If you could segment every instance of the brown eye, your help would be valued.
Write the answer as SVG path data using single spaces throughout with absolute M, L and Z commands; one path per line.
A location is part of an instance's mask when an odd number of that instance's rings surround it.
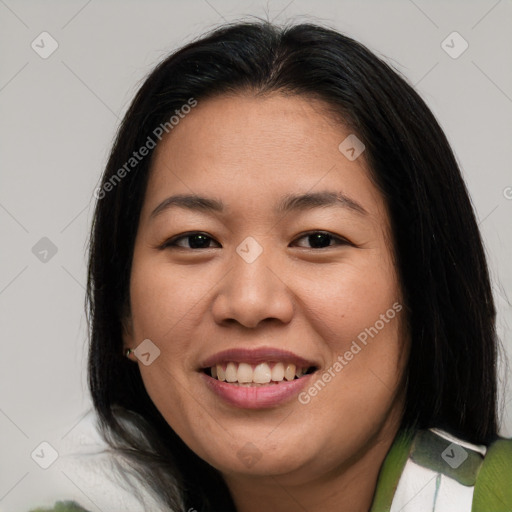
M 331 241 L 337 242 L 333 245 L 350 245 L 349 242 L 339 237 L 327 232 L 323 231 L 317 231 L 313 232 L 307 233 L 295 240 L 307 239 L 310 247 L 315 249 L 320 248 L 324 248 L 332 246 Z
M 167 248 L 172 248 L 176 247 L 188 249 L 204 249 L 213 248 L 210 246 L 210 242 L 215 240 L 213 238 L 203 233 L 195 232 L 191 232 L 191 233 L 180 235 L 171 239 L 164 243 L 161 247 L 162 249 Z M 183 240 L 188 240 L 185 246 L 177 242 Z

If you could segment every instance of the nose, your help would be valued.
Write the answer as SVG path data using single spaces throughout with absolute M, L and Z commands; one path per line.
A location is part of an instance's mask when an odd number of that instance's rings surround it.
M 221 281 L 220 286 L 213 303 L 212 310 L 215 320 L 219 324 L 237 323 L 248 328 L 255 328 L 264 321 L 277 321 L 286 324 L 291 321 L 294 311 L 294 304 L 292 298 L 292 292 L 286 283 L 286 276 L 276 260 L 269 257 L 269 252 L 265 249 L 255 261 L 247 262 L 235 252 L 232 258 L 231 269 Z

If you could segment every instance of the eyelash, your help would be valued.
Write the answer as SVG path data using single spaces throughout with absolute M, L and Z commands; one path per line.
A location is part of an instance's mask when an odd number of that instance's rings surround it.
M 178 248 L 196 251 L 202 249 L 210 249 L 214 247 L 196 248 L 177 246 L 176 242 L 182 239 L 190 238 L 196 235 L 201 235 L 212 240 L 215 240 L 205 233 L 195 231 L 176 236 L 166 241 L 158 247 L 161 249 L 173 249 Z M 347 240 L 343 238 L 326 231 L 317 230 L 304 233 L 294 240 L 299 240 L 315 234 L 321 234 L 330 237 L 332 240 L 337 241 L 337 244 L 319 248 L 310 247 L 306 249 L 320 250 L 324 250 L 337 245 L 354 245 Z

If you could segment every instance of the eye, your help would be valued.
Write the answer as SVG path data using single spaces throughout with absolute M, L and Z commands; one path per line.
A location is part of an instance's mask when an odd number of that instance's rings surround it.
M 179 247 L 177 248 L 194 249 L 206 249 L 210 248 L 210 241 L 213 241 L 214 239 L 204 233 L 198 232 L 190 232 L 172 238 L 163 243 L 160 247 L 161 249 Z M 189 239 L 188 243 L 186 242 L 187 245 L 178 244 L 178 242 L 185 239 Z M 216 242 L 219 246 L 218 242 Z
M 220 244 L 207 234 L 200 232 L 190 232 L 171 238 L 160 245 L 160 249 L 173 248 L 196 249 L 207 249 L 212 248 L 210 244 L 212 240 L 221 248 Z M 307 239 L 310 246 L 305 248 L 321 249 L 333 246 L 332 241 L 337 245 L 352 245 L 349 241 L 325 231 L 313 231 L 305 234 L 295 240 Z M 178 242 L 189 239 L 185 246 Z
M 317 249 L 318 248 L 325 248 L 331 246 L 330 242 L 335 240 L 336 244 L 334 245 L 353 245 L 345 239 L 334 235 L 328 232 L 322 231 L 314 231 L 305 234 L 295 240 L 300 240 L 306 238 L 309 244 L 311 244 L 311 248 Z

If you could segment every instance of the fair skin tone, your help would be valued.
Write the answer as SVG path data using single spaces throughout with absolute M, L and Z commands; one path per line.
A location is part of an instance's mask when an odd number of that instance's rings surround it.
M 388 216 L 383 198 L 368 177 L 364 155 L 350 162 L 337 147 L 351 132 L 329 117 L 319 100 L 276 94 L 258 98 L 248 93 L 203 100 L 162 141 L 156 149 L 135 242 L 130 285 L 131 316 L 125 323 L 124 346 L 134 348 L 147 338 L 160 349 L 160 355 L 147 367 L 132 353 L 130 358 L 137 363 L 148 394 L 171 427 L 196 454 L 221 471 L 239 512 L 271 511 L 367 511 L 371 505 L 379 470 L 398 428 L 404 405 L 401 377 L 407 358 L 407 346 L 400 330 L 402 312 L 376 325 L 376 321 L 402 299 L 392 256 Z M 316 363 L 306 391 L 331 368 L 330 381 L 304 404 L 295 396 L 277 405 L 252 409 L 232 405 L 211 391 L 199 367 L 204 359 L 228 348 L 280 347 Z M 323 206 L 275 214 L 274 207 L 285 195 L 322 192 L 341 193 L 360 206 Z M 222 200 L 225 212 L 194 211 L 174 206 L 150 215 L 167 197 L 177 194 L 191 194 Z M 235 250 L 248 237 L 255 238 L 263 252 L 250 264 Z M 377 332 L 352 358 L 344 356 L 364 330 L 377 325 Z M 307 235 L 319 231 L 333 235 L 316 246 Z M 249 442 L 258 459 L 250 465 L 241 457 Z M 209 237 L 200 246 L 190 233 L 196 231 Z M 341 371 L 333 371 L 332 367 L 340 354 L 345 362 Z M 167 240 L 186 233 L 175 245 L 161 248 Z

